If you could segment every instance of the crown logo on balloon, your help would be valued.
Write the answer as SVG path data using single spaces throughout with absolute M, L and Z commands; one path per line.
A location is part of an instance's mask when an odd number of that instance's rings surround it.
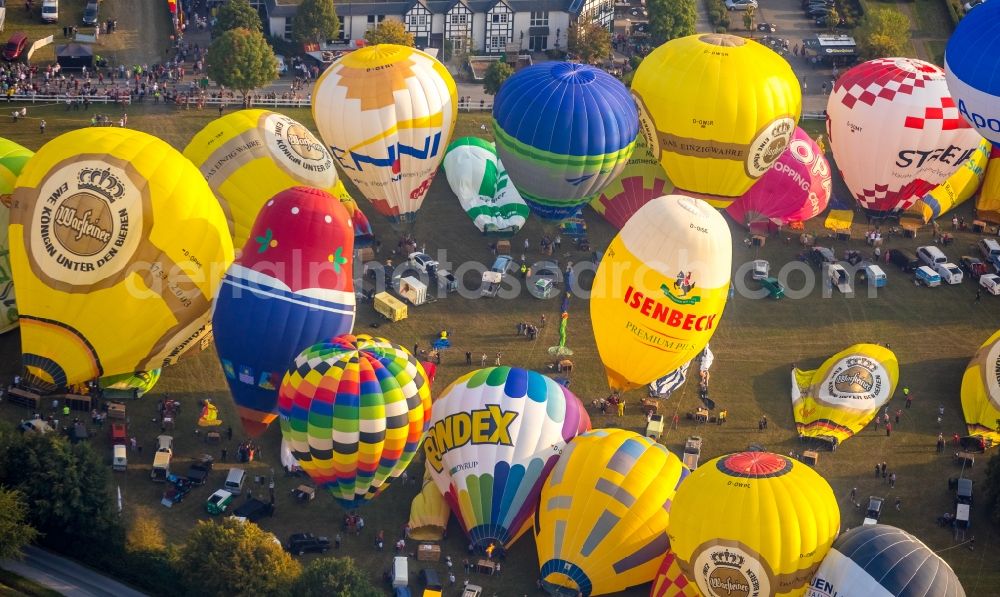
M 783 120 L 774 127 L 772 131 L 774 135 L 783 135 L 792 131 L 795 125 L 787 120 Z
M 111 172 L 110 168 L 101 169 L 93 168 L 82 168 L 78 174 L 78 185 L 79 189 L 87 189 L 106 197 L 110 201 L 122 198 L 125 194 L 125 187 L 116 175 Z
M 722 566 L 741 569 L 746 559 L 745 557 L 737 553 L 727 550 L 723 551 L 718 551 L 711 554 L 711 559 L 716 566 Z
M 875 363 L 871 359 L 864 357 L 851 357 L 846 360 L 847 367 L 858 366 L 871 370 L 875 368 Z

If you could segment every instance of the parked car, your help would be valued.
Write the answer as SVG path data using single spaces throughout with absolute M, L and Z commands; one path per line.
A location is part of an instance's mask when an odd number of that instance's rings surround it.
M 865 518 L 862 525 L 872 525 L 877 524 L 880 517 L 884 500 L 883 498 L 876 496 L 871 496 L 866 511 Z
M 437 261 L 433 260 L 427 253 L 415 252 L 409 255 L 409 263 L 419 271 L 430 274 L 432 271 L 436 270 L 439 265 Z
M 758 7 L 758 3 L 757 0 L 726 0 L 726 6 L 728 11 L 743 10 L 748 10 L 751 6 L 755 11 Z
M 233 511 L 233 516 L 255 523 L 266 516 L 272 516 L 274 511 L 274 507 L 271 503 L 252 498 L 241 505 Z
M 26 49 L 28 40 L 27 35 L 23 32 L 15 32 L 9 39 L 4 47 L 2 55 L 5 60 L 10 61 L 19 60 Z
M 965 255 L 960 258 L 960 266 L 972 279 L 977 280 L 982 275 L 988 273 L 988 267 L 979 258 Z
M 686 439 L 682 457 L 683 464 L 693 471 L 698 467 L 703 439 L 699 436 L 691 436 Z
M 1000 242 L 994 239 L 984 238 L 977 243 L 980 251 L 986 262 L 993 266 L 997 273 L 1000 273 Z
M 911 252 L 904 249 L 890 249 L 889 256 L 889 261 L 905 272 L 911 272 L 920 266 L 920 260 Z
M 785 289 L 778 279 L 774 277 L 768 277 L 760 281 L 762 288 L 768 291 L 770 297 L 776 299 L 780 299 L 784 297 Z
M 928 287 L 936 287 L 941 285 L 941 276 L 929 266 L 924 265 L 919 267 L 915 270 L 915 279 L 918 284 L 922 284 Z
M 41 20 L 45 23 L 54 23 L 58 21 L 59 16 L 58 12 L 59 8 L 58 0 L 43 0 L 41 12 Z
M 966 504 L 970 506 L 973 504 L 973 480 L 965 478 L 960 478 L 957 480 L 956 499 L 956 504 Z
M 442 590 L 443 586 L 441 582 L 437 571 L 432 568 L 424 568 L 420 570 L 419 577 L 425 588 L 439 591 Z
M 762 280 L 769 277 L 770 266 L 768 260 L 759 259 L 752 262 L 752 279 L 757 280 Z
M 948 284 L 961 284 L 964 276 L 961 268 L 952 263 L 948 262 L 949 263 L 939 263 L 934 266 L 935 271 L 941 276 L 942 281 Z
M 833 251 L 828 248 L 820 246 L 815 246 L 807 253 L 807 259 L 814 267 L 821 268 L 824 263 L 835 264 L 837 260 Z
M 302 555 L 307 552 L 322 553 L 326 553 L 329 549 L 330 541 L 327 537 L 317 536 L 311 533 L 297 533 L 290 536 L 285 549 L 290 553 L 297 555 Z
M 948 258 L 938 247 L 931 245 L 918 247 L 916 253 L 922 263 L 933 268 L 936 264 L 948 262 Z
M 229 507 L 235 498 L 232 493 L 223 489 L 215 491 L 206 502 L 206 509 L 209 514 L 216 515 L 224 513 Z
M 198 485 L 204 485 L 207 478 L 214 465 L 214 459 L 211 455 L 203 454 L 198 461 L 191 464 L 186 474 L 186 478 L 193 484 Z
M 994 274 L 984 274 L 979 277 L 979 286 L 989 293 L 995 295 L 1000 295 L 1000 275 Z
M 88 0 L 84 10 L 82 20 L 83 24 L 92 26 L 97 24 L 98 22 L 99 9 L 100 5 L 98 0 Z

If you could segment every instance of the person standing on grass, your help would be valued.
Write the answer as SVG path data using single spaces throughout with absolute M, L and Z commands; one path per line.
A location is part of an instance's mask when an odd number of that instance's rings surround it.
M 481 358 L 481 367 L 485 367 L 487 363 L 487 357 L 486 353 L 482 353 Z
M 625 406 L 624 399 L 619 398 L 617 404 L 618 417 L 622 417 L 624 416 L 624 412 Z
M 887 423 L 885 428 L 886 432 L 886 437 L 890 437 L 891 436 L 892 428 L 892 423 Z
M 42 118 L 39 123 L 40 132 L 41 136 L 45 134 L 46 125 L 46 121 Z

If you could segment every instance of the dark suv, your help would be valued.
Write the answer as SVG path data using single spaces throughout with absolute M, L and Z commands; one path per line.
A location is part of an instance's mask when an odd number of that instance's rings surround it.
M 889 255 L 889 260 L 895 265 L 905 272 L 911 272 L 921 265 L 915 254 L 905 249 L 891 249 Z
M 292 554 L 301 555 L 307 552 L 324 553 L 328 551 L 330 544 L 328 537 L 318 537 L 310 533 L 298 533 L 290 536 L 285 549 Z
M 98 21 L 99 7 L 99 2 L 96 0 L 88 0 L 88 1 L 85 7 L 82 19 L 83 24 L 88 25 L 96 25 Z

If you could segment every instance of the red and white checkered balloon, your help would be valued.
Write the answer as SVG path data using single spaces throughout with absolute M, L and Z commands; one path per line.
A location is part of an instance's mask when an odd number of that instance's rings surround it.
M 975 150 L 982 138 L 961 117 L 947 87 L 942 69 L 924 61 L 907 58 L 882 58 L 863 63 L 845 72 L 835 83 L 827 106 L 827 130 L 836 163 L 847 186 L 862 207 L 875 213 L 899 213 L 948 178 Z

